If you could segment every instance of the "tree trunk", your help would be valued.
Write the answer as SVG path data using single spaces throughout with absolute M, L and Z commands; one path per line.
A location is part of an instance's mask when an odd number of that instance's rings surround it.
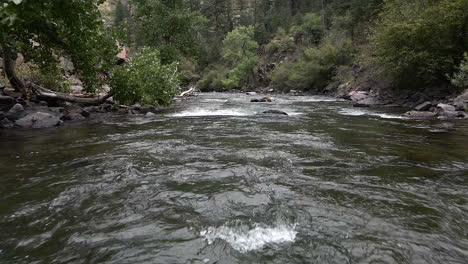
M 24 96 L 26 93 L 26 91 L 24 83 L 17 77 L 15 72 L 16 62 L 17 55 L 13 52 L 6 46 L 8 45 L 2 45 L 3 53 L 3 67 L 8 80 L 12 86 L 16 91 L 21 92 Z
M 104 96 L 95 98 L 88 98 L 76 97 L 68 94 L 57 92 L 52 91 L 35 84 L 31 83 L 30 85 L 32 89 L 38 98 L 45 100 L 64 101 L 86 105 L 99 105 L 103 103 L 112 96 L 111 92 Z

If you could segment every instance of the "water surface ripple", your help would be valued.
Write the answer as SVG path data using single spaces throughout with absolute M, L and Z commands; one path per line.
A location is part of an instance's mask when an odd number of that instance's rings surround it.
M 250 103 L 247 94 L 202 94 L 195 98 L 179 102 L 172 108 L 153 118 L 105 115 L 95 120 L 53 129 L 28 131 L 20 130 L 0 130 L 0 263 L 467 263 L 468 251 L 468 122 L 459 120 L 452 125 L 440 120 L 415 121 L 404 118 L 400 109 L 355 109 L 347 102 L 319 96 L 292 97 L 278 96 L 273 103 Z M 270 108 L 286 111 L 290 116 L 256 115 Z

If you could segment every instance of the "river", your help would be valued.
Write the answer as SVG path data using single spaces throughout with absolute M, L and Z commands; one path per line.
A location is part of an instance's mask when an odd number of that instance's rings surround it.
M 412 120 L 402 117 L 403 110 L 386 108 L 354 109 L 350 103 L 327 97 L 315 96 L 294 97 L 278 95 L 273 103 L 251 103 L 248 95 L 213 93 L 182 101 L 155 117 L 106 115 L 84 123 L 43 130 L 0 130 L 0 263 L 327 263 L 468 263 L 468 121 Z M 284 110 L 289 116 L 256 115 L 268 109 Z

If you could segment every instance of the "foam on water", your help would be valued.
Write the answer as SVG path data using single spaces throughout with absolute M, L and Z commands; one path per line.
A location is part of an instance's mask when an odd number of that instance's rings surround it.
M 216 109 L 218 110 L 211 109 L 207 109 L 198 108 L 190 110 L 189 110 L 178 113 L 176 113 L 170 116 L 177 117 L 187 117 L 206 116 L 246 116 L 251 115 L 253 114 L 239 109 Z
M 386 119 L 406 119 L 406 117 L 400 115 L 396 115 L 383 113 L 378 113 L 366 111 L 358 109 L 341 109 L 338 113 L 349 116 L 362 116 L 366 115 L 371 116 L 375 116 Z
M 296 97 L 298 98 L 294 100 L 296 101 L 301 102 L 337 102 L 346 101 L 343 99 L 328 97 L 323 97 L 317 96 L 315 97 Z
M 232 248 L 242 253 L 260 249 L 269 244 L 274 244 L 292 242 L 295 240 L 297 233 L 295 230 L 295 226 L 283 225 L 279 225 L 275 227 L 270 227 L 256 224 L 253 229 L 247 230 L 242 230 L 238 228 L 225 226 L 217 227 L 210 227 L 207 229 L 200 232 L 200 235 L 204 237 L 207 240 L 208 244 L 212 244 L 215 240 L 220 239 L 225 241 L 230 244 Z

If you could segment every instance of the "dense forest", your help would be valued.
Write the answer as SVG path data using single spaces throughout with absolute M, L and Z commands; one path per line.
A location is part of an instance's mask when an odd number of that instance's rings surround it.
M 415 91 L 430 87 L 444 87 L 453 92 L 460 91 L 468 86 L 468 0 L 220 0 L 64 0 L 58 1 L 6 0 L 0 11 L 2 34 L 0 38 L 5 75 L 13 88 L 26 94 L 27 80 L 55 91 L 68 91 L 71 83 L 80 82 L 88 92 L 95 93 L 110 85 L 112 95 L 122 103 L 169 104 L 182 85 L 195 85 L 203 91 L 252 90 L 264 87 L 280 92 L 296 90 L 318 93 L 335 93 L 340 89 L 367 89 L 371 86 L 383 90 L 400 89 Z M 123 47 L 130 57 L 129 63 L 117 66 L 115 56 Z M 61 58 L 66 58 L 73 63 L 72 70 L 66 71 L 60 66 Z M 14 67 L 19 53 L 27 63 Z

